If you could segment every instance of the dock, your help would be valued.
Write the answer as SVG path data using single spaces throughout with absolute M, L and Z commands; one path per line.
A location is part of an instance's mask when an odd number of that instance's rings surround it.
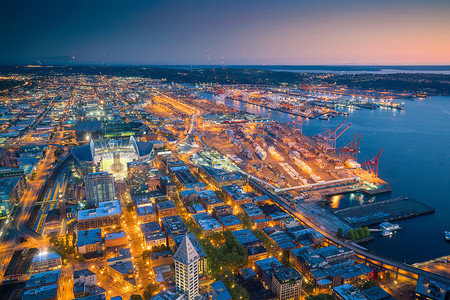
M 415 200 L 404 197 L 392 199 L 378 202 L 337 210 L 333 213 L 350 224 L 355 227 L 364 226 L 372 226 L 384 222 L 389 222 L 402 219 L 410 218 L 427 214 L 434 213 L 435 209 Z

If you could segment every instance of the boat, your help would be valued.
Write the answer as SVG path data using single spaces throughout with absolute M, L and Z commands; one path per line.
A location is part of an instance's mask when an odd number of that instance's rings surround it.
M 381 235 L 385 237 L 387 236 L 391 236 L 393 234 L 392 231 L 387 230 L 383 230 L 382 232 L 381 230 Z
M 446 240 L 449 241 L 450 241 L 450 231 L 445 231 L 444 235 Z

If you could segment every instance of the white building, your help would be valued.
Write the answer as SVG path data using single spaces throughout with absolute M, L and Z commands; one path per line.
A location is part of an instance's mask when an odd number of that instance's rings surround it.
M 60 268 L 62 264 L 62 261 L 61 256 L 54 252 L 40 252 L 34 256 L 31 267 L 31 271 L 34 272 L 40 272 L 45 270 L 52 269 Z
M 185 235 L 173 258 L 175 262 L 176 289 L 178 293 L 183 293 L 186 300 L 192 300 L 199 297 L 199 281 L 198 262 L 200 258 L 198 253 L 187 235 Z
M 85 178 L 86 190 L 86 204 L 96 204 L 102 202 L 106 202 L 111 201 L 115 199 L 115 194 L 114 179 L 113 175 L 107 172 L 89 173 Z
M 93 272 L 88 269 L 81 269 L 83 270 L 78 270 L 73 272 L 73 276 L 74 284 L 83 283 L 88 286 L 92 286 L 97 285 L 97 274 Z

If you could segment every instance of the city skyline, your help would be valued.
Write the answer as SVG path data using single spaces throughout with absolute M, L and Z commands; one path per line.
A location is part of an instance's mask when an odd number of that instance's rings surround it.
M 450 21 L 448 17 L 450 6 L 448 1 L 380 1 L 374 2 L 356 1 L 311 3 L 306 1 L 284 1 L 280 2 L 262 1 L 247 1 L 241 4 L 235 1 L 215 2 L 197 1 L 193 3 L 178 1 L 135 1 L 131 6 L 118 1 L 79 2 L 75 5 L 51 1 L 22 3 L 7 3 L 0 14 L 0 42 L 3 46 L 0 50 L 0 64 L 83 64 L 184 65 L 398 65 L 450 65 Z

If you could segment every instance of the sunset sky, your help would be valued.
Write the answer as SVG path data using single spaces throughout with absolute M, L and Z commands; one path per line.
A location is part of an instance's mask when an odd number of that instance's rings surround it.
M 284 64 L 298 65 L 307 64 L 333 64 L 424 65 L 450 65 L 450 0 L 417 1 L 413 0 L 340 1 L 332 0 L 294 0 L 222 1 L 208 0 L 114 1 L 44 1 L 8 1 L 0 6 L 0 64 L 26 64 L 30 63 L 57 64 L 73 63 L 118 64 Z

